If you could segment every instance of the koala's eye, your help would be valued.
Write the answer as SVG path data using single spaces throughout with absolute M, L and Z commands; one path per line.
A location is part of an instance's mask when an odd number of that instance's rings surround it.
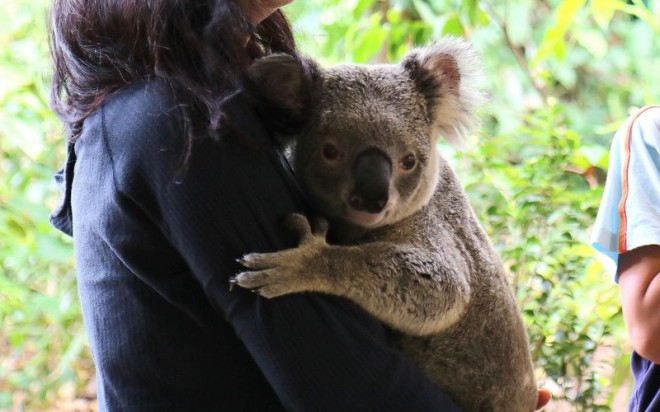
M 406 170 L 410 170 L 414 168 L 416 164 L 416 158 L 414 154 L 408 154 L 400 160 L 400 165 L 402 169 Z
M 339 152 L 336 146 L 332 144 L 328 143 L 323 146 L 322 150 L 322 154 L 325 159 L 331 161 L 336 160 L 339 156 Z

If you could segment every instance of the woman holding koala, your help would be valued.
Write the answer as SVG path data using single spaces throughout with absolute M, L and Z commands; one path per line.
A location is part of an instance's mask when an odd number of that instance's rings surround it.
M 294 246 L 295 239 L 279 226 L 279 217 L 308 209 L 285 161 L 239 90 L 240 80 L 253 59 L 274 52 L 296 53 L 290 27 L 279 9 L 287 0 L 144 1 L 54 0 L 51 13 L 51 44 L 54 63 L 53 106 L 68 131 L 67 162 L 56 177 L 63 190 L 62 202 L 50 217 L 55 226 L 73 237 L 83 315 L 96 365 L 100 410 L 315 410 L 342 411 L 355 410 L 404 411 L 457 410 L 453 402 L 408 360 L 388 345 L 385 328 L 352 304 L 339 298 L 309 294 L 265 300 L 244 290 L 229 291 L 228 279 L 241 269 L 234 259 L 250 251 L 271 251 Z

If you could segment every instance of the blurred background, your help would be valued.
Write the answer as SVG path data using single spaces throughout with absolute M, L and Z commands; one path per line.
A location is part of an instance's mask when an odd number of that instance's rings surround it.
M 446 35 L 464 36 L 474 43 L 486 63 L 484 86 L 491 98 L 482 112 L 483 127 L 460 152 L 442 146 L 456 167 L 477 212 L 507 266 L 529 330 L 531 348 L 540 383 L 553 391 L 554 399 L 546 411 L 624 411 L 630 387 L 629 353 L 616 284 L 588 246 L 588 234 L 600 202 L 612 134 L 633 109 L 660 101 L 660 0 L 518 0 L 488 1 L 462 0 L 299 0 L 286 8 L 295 28 L 301 50 L 325 63 L 397 61 L 409 48 Z M 96 410 L 94 372 L 78 306 L 71 241 L 51 228 L 46 217 L 59 199 L 52 176 L 63 160 L 65 148 L 61 128 L 48 107 L 49 60 L 46 27 L 47 0 L 0 0 L 0 283 L 0 411 Z

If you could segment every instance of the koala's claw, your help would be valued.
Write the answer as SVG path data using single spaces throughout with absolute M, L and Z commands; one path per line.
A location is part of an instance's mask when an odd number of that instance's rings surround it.
M 229 289 L 230 293 L 238 284 L 239 288 L 241 286 L 238 281 L 237 278 L 237 276 L 235 276 L 229 279 Z M 256 293 L 259 291 L 255 289 L 247 289 L 254 293 Z
M 266 298 L 272 298 L 284 295 L 292 292 L 282 283 L 276 282 L 276 277 L 267 270 L 262 271 L 246 272 L 240 273 L 230 279 L 230 289 L 235 285 L 245 288 Z
M 251 253 L 244 256 L 236 260 L 242 266 L 249 269 L 258 270 L 269 268 L 277 265 L 277 253 Z

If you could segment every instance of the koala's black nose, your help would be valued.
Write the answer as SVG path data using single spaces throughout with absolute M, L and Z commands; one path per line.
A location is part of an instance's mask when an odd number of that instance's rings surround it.
M 365 211 L 371 213 L 378 213 L 382 211 L 386 205 L 389 197 L 389 186 L 392 173 L 392 165 L 388 156 L 383 152 L 377 149 L 368 149 L 362 153 L 356 158 L 353 169 L 354 187 L 349 199 L 349 203 L 352 208 L 359 211 Z
M 360 211 L 366 211 L 370 213 L 378 213 L 382 211 L 387 203 L 388 198 L 382 198 L 375 201 L 371 202 L 358 195 L 352 194 L 349 200 L 350 206 L 354 209 Z

